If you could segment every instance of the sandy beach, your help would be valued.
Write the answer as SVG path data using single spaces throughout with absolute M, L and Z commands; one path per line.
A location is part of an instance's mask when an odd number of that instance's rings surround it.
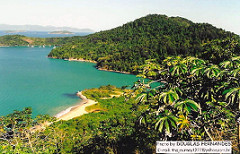
M 90 106 L 95 104 L 98 103 L 94 101 L 86 98 L 82 93 L 83 92 L 78 92 L 77 95 L 78 96 L 82 99 L 81 104 L 74 106 L 70 108 L 68 109 L 70 110 L 66 110 L 67 112 L 63 114 L 58 114 L 54 117 L 57 117 L 58 120 L 70 120 L 70 119 L 89 113 L 84 109 L 88 106 Z

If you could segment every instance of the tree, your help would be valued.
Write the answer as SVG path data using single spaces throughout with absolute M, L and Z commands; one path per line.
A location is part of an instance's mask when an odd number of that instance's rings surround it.
M 233 139 L 231 138 L 226 138 L 225 134 L 229 134 L 229 130 L 234 129 L 235 125 L 234 120 L 234 115 L 236 112 L 235 103 L 226 103 L 225 100 L 238 102 L 240 92 L 238 88 L 231 89 L 238 85 L 238 77 L 236 80 L 237 65 L 237 57 L 233 57 L 235 68 L 230 67 L 229 62 L 223 62 L 220 64 L 215 64 L 193 57 L 187 57 L 183 58 L 178 56 L 179 57 L 168 57 L 159 63 L 152 64 L 150 63 L 155 61 L 149 61 L 142 67 L 138 67 L 143 74 L 142 76 L 146 78 L 148 77 L 148 72 L 154 72 L 149 74 L 154 81 L 147 83 L 140 82 L 136 83 L 134 91 L 137 92 L 139 104 L 140 103 L 148 104 L 148 109 L 143 113 L 141 118 L 145 123 L 148 122 L 147 128 L 152 125 L 156 126 L 151 129 L 158 129 L 160 138 L 165 139 L 204 140 L 227 139 Z M 159 86 L 153 86 L 153 83 L 159 83 Z M 153 68 L 149 66 L 158 66 L 159 69 Z

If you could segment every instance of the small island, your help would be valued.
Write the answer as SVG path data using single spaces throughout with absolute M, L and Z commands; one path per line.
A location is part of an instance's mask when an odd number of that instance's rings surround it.
M 26 32 L 25 30 L 9 30 L 5 31 L 5 33 L 13 33 Z
M 73 32 L 67 31 L 53 31 L 51 32 L 47 33 L 49 34 L 75 34 Z

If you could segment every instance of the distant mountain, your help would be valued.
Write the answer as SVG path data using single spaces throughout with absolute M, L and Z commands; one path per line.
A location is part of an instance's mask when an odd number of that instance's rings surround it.
M 179 17 L 169 17 L 165 15 L 157 15 L 155 14 L 146 16 L 113 29 L 92 34 L 82 38 L 78 42 L 76 41 L 66 44 L 51 51 L 48 57 L 60 58 L 64 59 L 67 58 L 71 58 L 91 60 L 97 61 L 97 67 L 109 70 L 134 72 L 136 66 L 141 65 L 148 59 L 155 59 L 159 62 L 169 56 L 174 56 L 178 55 L 187 56 L 194 56 L 216 62 L 223 60 L 231 54 L 234 54 L 227 50 L 223 50 L 223 46 L 231 44 L 225 40 L 239 39 L 239 36 L 235 35 L 235 34 L 213 26 L 211 24 L 203 23 L 193 23 L 192 21 Z
M 85 29 L 81 29 L 69 27 L 60 27 L 48 26 L 32 25 L 12 25 L 4 24 L 0 24 L 0 30 L 5 31 L 10 31 L 8 30 L 15 31 L 45 31 L 49 32 L 54 31 L 63 31 L 80 32 L 91 32 L 91 33 L 95 31 L 92 30 L 87 28 Z

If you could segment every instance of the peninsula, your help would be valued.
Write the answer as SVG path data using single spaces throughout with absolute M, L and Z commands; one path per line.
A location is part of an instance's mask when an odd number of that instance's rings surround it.
M 215 61 L 221 57 L 215 57 L 221 54 L 211 52 L 213 51 L 208 47 L 222 40 L 228 40 L 230 39 L 239 41 L 240 37 L 233 33 L 213 26 L 213 25 L 205 23 L 195 23 L 187 19 L 180 17 L 169 17 L 165 15 L 151 14 L 120 26 L 112 29 L 95 33 L 81 38 L 76 36 L 75 39 L 80 38 L 76 41 L 67 43 L 51 51 L 48 56 L 61 59 L 79 59 L 92 60 L 97 62 L 97 67 L 106 70 L 111 70 L 123 72 L 130 72 L 137 75 L 138 70 L 135 70 L 137 66 L 144 64 L 145 60 L 152 59 L 159 61 L 169 56 L 195 56 L 203 59 Z M 229 53 L 225 51 L 226 53 L 222 55 L 228 57 Z
M 65 35 L 70 34 L 75 34 L 73 32 L 67 31 L 51 31 L 53 32 L 49 32 L 49 34 L 67 34 Z

